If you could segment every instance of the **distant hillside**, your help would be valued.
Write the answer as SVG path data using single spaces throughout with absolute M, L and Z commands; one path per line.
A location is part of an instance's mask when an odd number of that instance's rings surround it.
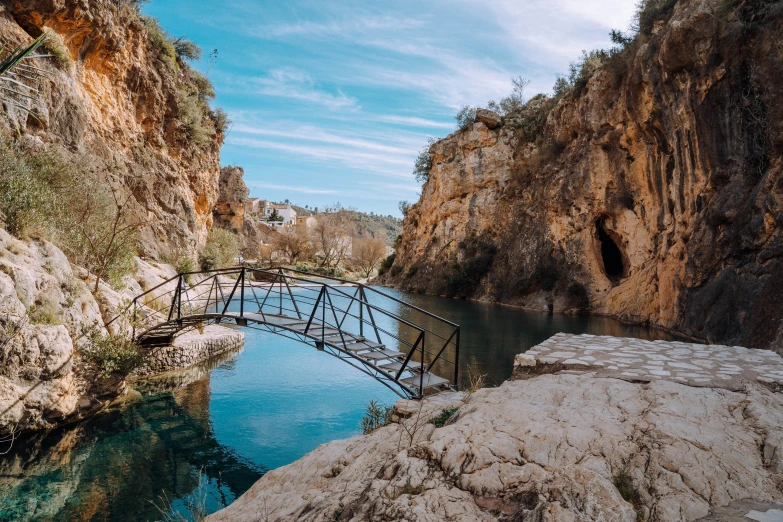
M 389 244 L 393 244 L 398 235 L 400 235 L 402 228 L 402 220 L 389 215 L 383 215 L 371 214 L 350 210 L 343 210 L 347 215 L 349 220 L 353 223 L 359 236 L 365 236 L 370 235 L 374 237 L 384 238 L 388 239 Z
M 359 236 L 366 236 L 379 237 L 388 240 L 389 244 L 393 244 L 395 240 L 402 230 L 402 220 L 390 215 L 382 215 L 371 213 L 370 214 L 348 209 L 340 208 L 339 210 L 346 213 L 348 220 L 356 227 L 356 231 Z M 292 208 L 297 212 L 298 217 L 317 215 L 314 209 L 305 208 L 291 203 Z M 333 208 L 326 208 L 325 211 L 329 212 L 336 210 Z

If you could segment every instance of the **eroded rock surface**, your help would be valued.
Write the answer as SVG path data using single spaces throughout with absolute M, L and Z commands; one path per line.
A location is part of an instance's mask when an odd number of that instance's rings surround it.
M 130 3 L 107 0 L 92 0 L 88 3 L 77 0 L 6 1 L 0 13 L 0 39 L 11 48 L 28 43 L 45 31 L 54 45 L 61 48 L 61 59 L 36 59 L 36 66 L 46 70 L 46 79 L 41 86 L 43 98 L 37 119 L 7 106 L 8 117 L 0 118 L 0 129 L 9 134 L 23 133 L 27 144 L 58 149 L 68 159 L 109 175 L 119 186 L 132 195 L 131 206 L 136 217 L 147 225 L 141 231 L 144 254 L 154 257 L 179 249 L 194 250 L 204 239 L 212 223 L 212 211 L 218 197 L 219 153 L 222 137 L 220 131 L 200 147 L 194 143 L 183 120 L 179 91 L 183 86 L 185 65 L 166 62 L 147 39 L 148 30 Z
M 655 323 L 710 342 L 756 347 L 783 346 L 781 293 L 783 277 L 781 218 L 783 209 L 782 161 L 783 141 L 783 93 L 780 82 L 783 48 L 772 36 L 783 32 L 783 16 L 780 12 L 738 29 L 738 22 L 720 18 L 720 0 L 679 0 L 651 34 L 642 34 L 623 56 L 596 70 L 584 87 L 555 101 L 540 98 L 530 103 L 528 116 L 508 118 L 498 128 L 481 112 L 476 123 L 437 142 L 430 149 L 432 167 L 420 199 L 406 215 L 401 242 L 387 280 L 403 289 L 437 294 L 466 293 L 470 297 L 497 300 L 540 310 L 576 310 L 583 307 L 630 321 Z M 568 289 L 573 284 L 584 285 L 586 303 L 572 297 Z M 489 247 L 497 248 L 495 256 L 467 265 Z M 454 262 L 465 267 L 465 273 L 453 271 Z M 465 285 L 449 285 L 462 277 Z
M 418 428 L 413 444 L 398 424 L 385 427 L 372 434 L 326 444 L 292 464 L 268 473 L 232 505 L 208 518 L 211 522 L 263 520 L 512 521 L 637 521 L 637 513 L 661 522 L 690 521 L 708 515 L 712 508 L 743 499 L 775 503 L 783 501 L 778 443 L 783 432 L 783 397 L 756 383 L 747 382 L 741 391 L 692 387 L 669 381 L 638 383 L 586 375 L 545 375 L 526 380 L 509 381 L 497 388 L 479 390 L 468 398 L 448 424 L 440 429 L 428 424 Z M 634 505 L 624 500 L 613 482 L 623 471 L 639 495 Z M 406 420 L 409 432 L 416 416 Z

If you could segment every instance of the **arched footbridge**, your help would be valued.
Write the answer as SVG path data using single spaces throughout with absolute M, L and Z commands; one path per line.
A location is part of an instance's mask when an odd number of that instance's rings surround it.
M 459 326 L 374 287 L 355 282 L 289 269 L 239 267 L 181 274 L 137 296 L 126 310 L 133 329 L 133 340 L 150 350 L 170 344 L 175 337 L 185 331 L 211 324 L 231 324 L 264 330 L 311 345 L 342 360 L 376 379 L 404 398 L 420 398 L 427 394 L 456 387 L 459 376 Z

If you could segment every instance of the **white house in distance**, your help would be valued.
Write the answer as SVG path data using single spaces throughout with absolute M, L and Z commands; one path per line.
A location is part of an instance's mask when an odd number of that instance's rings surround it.
M 245 204 L 245 212 L 251 214 L 256 214 L 258 220 L 272 227 L 295 226 L 297 222 L 297 212 L 292 208 L 290 204 L 280 204 L 272 203 L 267 200 L 261 200 L 258 198 L 249 198 Z M 279 219 L 274 221 L 270 220 L 274 212 L 278 215 Z

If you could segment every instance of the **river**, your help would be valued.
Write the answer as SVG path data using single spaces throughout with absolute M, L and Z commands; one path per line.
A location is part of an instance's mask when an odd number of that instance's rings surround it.
M 204 508 L 210 513 L 232 502 L 267 471 L 292 462 L 322 443 L 359 434 L 358 424 L 370 399 L 391 406 L 398 397 L 391 390 L 343 362 L 296 341 L 253 329 L 246 329 L 245 348 L 208 365 L 137 384 L 137 392 L 122 405 L 72 426 L 19 439 L 7 454 L 0 456 L 0 521 L 145 521 L 192 515 Z M 461 325 L 460 371 L 485 374 L 487 385 L 499 384 L 510 376 L 515 355 L 559 332 L 601 334 L 652 339 L 670 339 L 669 334 L 642 327 L 625 325 L 608 318 L 554 315 L 524 311 L 499 305 L 404 293 L 386 289 L 389 294 Z

